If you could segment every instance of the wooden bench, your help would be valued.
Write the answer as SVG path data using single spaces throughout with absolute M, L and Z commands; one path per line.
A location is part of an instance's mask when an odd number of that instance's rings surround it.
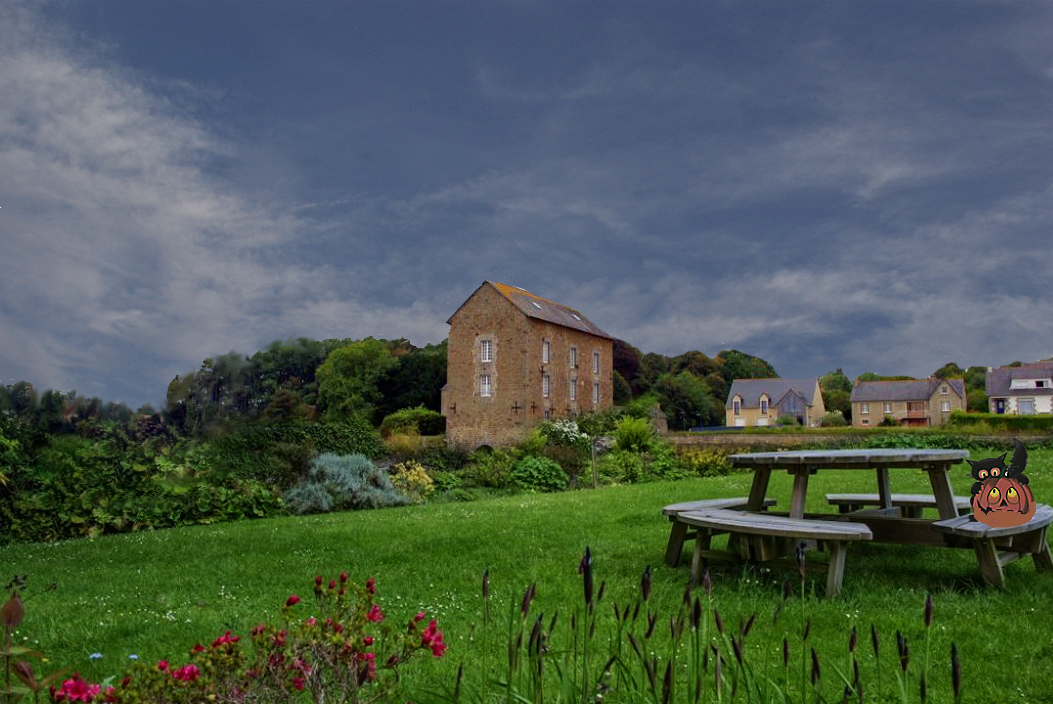
M 672 524 L 671 531 L 666 552 L 666 564 L 675 568 L 679 563 L 685 541 L 694 539 L 694 531 L 689 532 L 689 527 L 677 520 L 678 515 L 683 512 L 711 509 L 744 509 L 748 501 L 747 497 L 737 497 L 735 498 L 722 498 L 701 500 L 679 503 L 665 506 L 662 510 L 663 515 L 667 516 Z M 769 507 L 775 505 L 775 499 L 766 499 L 763 507 Z
M 1033 517 L 1024 525 L 1012 527 L 992 527 L 973 519 L 972 513 L 932 523 L 934 530 L 972 542 L 984 581 L 989 585 L 1002 588 L 1005 583 L 1003 567 L 1030 554 L 1038 570 L 1053 570 L 1053 557 L 1046 539 L 1047 529 L 1053 519 L 1053 508 L 1047 505 L 1039 504 Z
M 907 518 L 921 518 L 922 508 L 937 508 L 935 496 L 922 494 L 891 494 L 891 506 L 902 508 L 901 515 Z M 876 494 L 827 494 L 826 499 L 829 504 L 838 506 L 840 513 L 847 513 L 859 510 L 867 506 L 880 506 L 880 497 Z M 954 502 L 959 514 L 971 513 L 971 497 L 955 496 Z
M 820 547 L 829 553 L 829 562 L 827 568 L 827 596 L 835 596 L 841 589 L 847 546 L 851 541 L 872 539 L 872 533 L 865 524 L 837 521 L 798 519 L 723 509 L 707 509 L 678 513 L 678 521 L 698 529 L 692 564 L 692 578 L 697 583 L 700 578 L 702 556 L 710 552 L 709 545 L 712 535 L 727 533 L 768 538 L 817 541 Z M 764 559 L 764 555 L 752 554 L 753 559 Z

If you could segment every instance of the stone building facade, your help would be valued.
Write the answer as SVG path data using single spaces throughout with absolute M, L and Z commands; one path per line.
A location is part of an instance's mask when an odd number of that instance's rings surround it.
M 613 339 L 575 310 L 513 286 L 486 281 L 458 309 L 449 320 L 447 382 L 442 391 L 442 411 L 446 418 L 448 446 L 472 449 L 485 445 L 495 447 L 513 444 L 523 439 L 539 421 L 573 417 L 586 412 L 610 408 L 613 403 L 612 363 Z
M 967 402 L 964 379 L 942 379 L 931 377 L 923 380 L 879 381 L 856 381 L 850 398 L 852 413 L 852 425 L 856 427 L 877 426 L 888 416 L 901 425 L 918 426 L 937 426 L 947 423 L 953 411 L 965 411 Z

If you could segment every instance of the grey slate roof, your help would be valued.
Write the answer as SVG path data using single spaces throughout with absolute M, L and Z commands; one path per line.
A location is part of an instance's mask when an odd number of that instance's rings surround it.
M 767 378 L 763 379 L 734 379 L 729 390 L 725 408 L 732 409 L 732 401 L 735 395 L 741 396 L 743 408 L 759 408 L 761 395 L 766 393 L 772 406 L 777 405 L 787 393 L 794 392 L 801 396 L 807 405 L 813 405 L 817 379 L 795 380 L 776 378 Z
M 946 382 L 952 391 L 964 400 L 965 396 L 965 390 L 964 379 L 950 379 L 928 378 L 930 379 L 907 381 L 859 381 L 855 383 L 849 402 L 880 402 L 903 401 L 917 401 L 928 400 L 939 385 Z
M 529 317 L 591 334 L 598 337 L 613 340 L 613 338 L 595 325 L 578 311 L 569 307 L 541 297 L 520 288 L 496 282 L 485 281 L 480 287 L 490 285 L 512 303 L 524 314 Z
M 1026 364 L 1016 367 L 1001 367 L 992 369 L 987 372 L 985 385 L 986 393 L 990 397 L 1049 395 L 1053 393 L 1053 389 L 1038 389 L 1034 388 L 1010 389 L 1012 379 L 1046 379 L 1053 378 L 1053 363 L 1043 362 Z

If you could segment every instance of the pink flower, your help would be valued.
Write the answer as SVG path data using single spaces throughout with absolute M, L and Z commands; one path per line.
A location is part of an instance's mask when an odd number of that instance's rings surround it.
M 306 621 L 307 626 L 312 626 L 316 625 L 317 622 L 315 617 L 309 617 Z
M 447 644 L 444 643 L 442 631 L 438 630 L 436 620 L 432 619 L 428 626 L 422 634 L 421 643 L 422 647 L 426 647 L 430 648 L 434 657 L 441 657 L 447 648 Z
M 384 619 L 384 615 L 378 605 L 374 604 L 369 612 L 366 616 L 367 620 L 374 622 L 379 622 Z
M 169 665 L 168 661 L 164 660 L 160 661 L 159 661 L 157 666 L 160 671 L 167 671 L 169 667 Z
M 414 622 L 419 622 L 425 619 L 426 617 L 426 613 L 422 611 L 417 613 L 414 617 Z
M 305 679 L 301 677 L 294 677 L 292 680 L 292 684 L 296 690 L 301 691 L 304 689 L 305 683 Z
M 370 636 L 366 636 L 363 640 L 364 643 L 367 647 L 373 645 L 375 641 L 374 637 Z
M 192 652 L 196 653 L 205 651 L 205 647 L 199 644 L 195 644 L 192 649 Z
M 200 674 L 200 670 L 195 664 L 189 664 L 173 672 L 173 677 L 177 680 L 191 682 L 195 681 Z
M 294 594 L 289 596 L 285 603 L 285 607 L 290 607 L 300 602 L 301 598 L 297 595 Z
M 367 591 L 371 594 L 376 594 L 375 579 L 370 577 L 366 582 L 366 587 Z
M 265 632 L 265 628 L 266 628 L 264 624 L 259 624 L 252 629 L 251 634 L 253 637 L 258 636 Z

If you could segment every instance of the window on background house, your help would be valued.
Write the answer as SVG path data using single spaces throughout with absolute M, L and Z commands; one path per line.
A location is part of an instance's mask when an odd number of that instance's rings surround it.
M 480 397 L 490 397 L 492 394 L 491 378 L 489 374 L 484 374 L 480 376 Z
M 946 394 L 948 393 L 948 389 L 945 385 L 941 387 L 941 394 Z
M 549 340 L 543 340 L 542 358 L 542 362 L 546 364 L 550 362 L 551 344 Z
M 883 406 L 883 413 L 886 414 L 890 414 L 892 411 L 892 407 L 891 403 L 884 403 Z
M 861 403 L 860 408 L 860 413 L 863 414 L 869 414 L 869 404 L 867 403 Z
M 550 384 L 551 382 L 549 374 L 543 374 L 542 379 L 542 385 L 543 397 L 548 398 L 550 394 Z
M 768 400 L 766 397 L 762 397 L 760 401 L 760 405 L 761 413 L 767 414 L 768 410 Z
M 482 362 L 492 362 L 493 358 L 493 342 L 490 340 L 481 340 L 481 351 L 480 358 Z
M 1024 399 L 1022 398 L 1018 400 L 1018 413 L 1022 415 L 1028 415 L 1035 414 L 1035 404 L 1034 399 Z
M 593 383 L 592 400 L 593 404 L 600 404 L 600 385 L 597 381 Z
M 941 411 L 945 412 L 949 412 L 951 410 L 950 407 L 950 402 L 946 400 L 945 400 L 941 402 Z
M 569 399 L 572 401 L 576 401 L 576 394 L 577 378 L 571 378 L 569 386 Z
M 599 373 L 600 369 L 600 351 L 593 351 L 593 358 L 592 369 L 593 373 Z
M 737 398 L 733 400 L 733 415 L 740 415 L 741 405 L 741 401 Z
M 578 363 L 577 360 L 577 348 L 572 346 L 569 352 L 569 364 L 571 368 L 576 368 Z

